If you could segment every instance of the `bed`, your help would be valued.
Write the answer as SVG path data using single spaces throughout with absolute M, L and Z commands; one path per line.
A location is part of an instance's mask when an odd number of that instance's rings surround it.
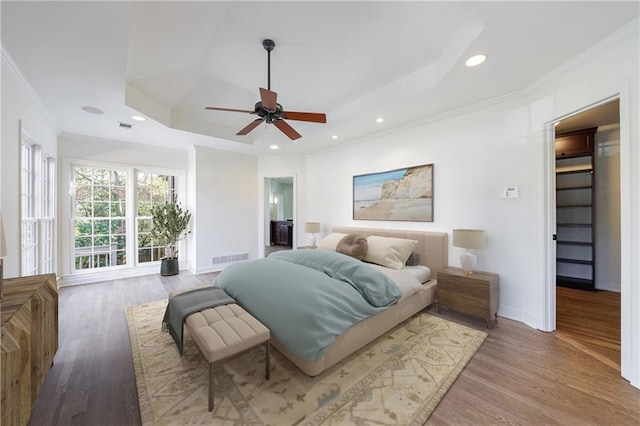
M 413 250 L 419 256 L 419 264 L 429 267 L 432 279 L 420 285 L 416 292 L 405 297 L 391 292 L 378 281 L 385 281 L 375 274 L 373 278 L 361 275 L 363 270 L 369 273 L 371 268 L 362 262 L 342 255 L 330 254 L 321 250 L 300 250 L 284 254 L 275 253 L 267 259 L 258 259 L 247 264 L 233 268 L 235 272 L 226 270 L 218 276 L 215 284 L 223 288 L 243 307 L 271 329 L 273 346 L 309 376 L 316 376 L 406 319 L 421 311 L 435 301 L 437 272 L 448 263 L 448 235 L 443 232 L 413 231 L 337 226 L 332 229 L 333 234 L 352 234 L 412 240 L 417 241 Z M 298 310 L 297 315 L 305 315 L 303 321 L 316 310 L 313 303 L 300 303 L 294 293 L 298 291 L 298 286 L 289 287 L 290 291 L 283 295 L 267 293 L 269 285 L 274 285 L 273 293 L 284 292 L 277 278 L 278 271 L 269 271 L 269 265 L 288 258 L 301 258 L 305 263 L 307 258 L 318 257 L 331 262 L 346 263 L 348 273 L 354 277 L 340 277 L 352 284 L 345 291 L 355 292 L 351 287 L 358 287 L 358 280 L 368 281 L 364 289 L 375 288 L 379 303 L 366 307 L 366 318 L 358 320 L 325 343 L 318 356 L 312 356 L 296 347 L 296 343 L 310 347 L 306 334 L 294 338 L 280 327 L 293 325 L 281 324 L 287 319 L 296 317 L 288 314 Z M 318 315 L 330 317 L 332 322 L 339 322 L 343 307 L 342 294 L 333 294 L 334 305 L 327 309 L 318 307 Z M 282 274 L 291 275 L 299 282 L 315 289 L 322 273 L 312 272 L 302 278 L 297 269 L 285 269 Z M 266 306 L 277 296 L 282 298 L 276 313 L 268 312 Z M 242 279 L 234 274 L 252 274 L 253 280 L 245 279 L 243 284 L 238 284 Z M 296 265 L 286 268 L 300 268 Z M 267 292 L 260 295 L 259 291 Z

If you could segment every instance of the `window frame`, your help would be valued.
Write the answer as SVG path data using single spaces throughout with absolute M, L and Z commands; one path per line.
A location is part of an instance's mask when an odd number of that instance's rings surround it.
M 162 203 L 177 200 L 176 194 L 180 194 L 179 186 L 180 182 L 180 178 L 173 174 L 163 173 L 159 173 L 155 171 L 150 171 L 135 169 L 136 189 L 136 201 L 135 228 L 136 248 L 135 253 L 135 261 L 136 265 L 145 265 L 151 263 L 158 263 L 164 255 L 165 245 L 156 245 L 153 240 L 150 246 L 141 247 L 139 244 L 140 238 L 140 227 L 141 221 L 148 220 L 152 223 L 152 215 L 139 215 L 139 208 L 141 200 L 138 198 L 140 193 L 139 179 L 139 174 L 141 173 L 153 176 L 170 176 L 173 180 L 172 184 L 168 184 L 169 188 L 169 192 L 165 194 L 164 201 L 157 201 L 153 200 L 153 193 L 150 199 L 144 202 L 149 202 L 152 208 L 156 205 Z M 140 250 L 148 248 L 152 259 L 156 257 L 154 253 L 157 251 L 159 255 L 158 259 L 140 262 Z M 144 233 L 152 238 L 149 232 Z
M 62 275 L 68 277 L 79 277 L 91 275 L 103 275 L 107 280 L 109 276 L 128 276 L 127 271 L 150 267 L 154 270 L 159 267 L 160 260 L 149 262 L 138 263 L 137 224 L 137 172 L 176 176 L 178 182 L 176 187 L 177 199 L 182 205 L 186 205 L 186 170 L 163 167 L 157 167 L 90 160 L 75 158 L 64 158 L 61 182 L 65 182 L 69 189 L 63 193 L 62 216 L 69 218 L 63 224 L 61 231 L 62 247 L 67 248 L 62 250 Z M 76 167 L 83 167 L 103 169 L 115 169 L 127 172 L 126 193 L 126 213 L 125 220 L 127 232 L 126 251 L 127 260 L 126 264 L 99 268 L 75 269 L 74 222 L 73 210 L 74 196 L 74 172 Z M 188 251 L 185 244 L 181 250 L 181 262 L 188 261 Z
M 56 173 L 55 158 L 48 156 L 40 159 L 42 175 L 41 184 L 41 188 L 40 231 L 40 241 L 41 241 L 39 258 L 40 262 L 40 273 L 53 273 L 55 270 L 55 258 L 56 227 L 55 214 L 56 210 L 55 195 L 55 177 Z
M 55 272 L 55 258 L 56 236 L 55 227 L 56 209 L 55 174 L 56 159 L 52 156 L 27 133 L 23 129 L 21 133 L 20 148 L 20 207 L 20 272 L 22 276 L 28 276 Z

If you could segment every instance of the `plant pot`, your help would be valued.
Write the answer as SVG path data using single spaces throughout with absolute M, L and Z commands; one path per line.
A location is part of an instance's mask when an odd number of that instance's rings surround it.
M 179 263 L 177 258 L 175 259 L 161 259 L 161 276 L 168 276 L 177 275 L 179 272 Z

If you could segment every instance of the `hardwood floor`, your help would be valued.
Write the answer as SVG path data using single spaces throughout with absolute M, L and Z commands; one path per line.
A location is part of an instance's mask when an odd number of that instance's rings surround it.
M 64 288 L 59 290 L 59 348 L 43 387 L 32 408 L 30 425 L 140 425 L 140 419 L 125 311 L 126 307 L 166 298 L 169 293 L 184 288 L 191 288 L 210 283 L 216 274 L 195 275 L 183 270 L 179 275 L 168 277 L 153 275 Z
M 544 333 L 517 322 L 501 318 L 488 332 L 488 338 L 443 399 L 430 418 L 427 424 L 440 425 L 474 424 L 479 425 L 504 423 L 525 425 L 554 424 L 594 424 L 637 425 L 640 417 L 640 390 L 634 388 L 621 378 L 619 372 L 551 333 Z M 63 288 L 59 294 L 60 343 L 55 362 L 33 407 L 30 425 L 139 425 L 140 419 L 124 307 L 165 298 L 169 292 L 184 288 L 196 287 L 211 282 L 215 274 L 194 275 L 184 270 L 178 275 L 173 277 L 150 276 Z M 448 311 L 439 314 L 434 307 L 428 312 L 485 331 L 483 320 Z
M 558 336 L 620 371 L 621 353 L 620 293 L 608 291 L 585 291 L 561 287 L 556 287 L 556 332 Z
M 272 245 L 274 246 L 265 246 L 265 257 L 274 252 L 279 251 L 288 250 L 292 250 L 292 247 L 286 246 Z
M 483 425 L 496 424 L 545 425 L 638 425 L 640 417 L 640 391 L 621 378 L 620 372 L 553 334 L 532 329 L 522 323 L 500 318 L 495 326 L 488 330 L 489 336 L 436 409 L 427 423 L 431 425 L 457 425 L 464 424 Z M 481 330 L 485 321 L 446 310 L 441 316 Z M 437 315 L 433 308 L 430 313 Z

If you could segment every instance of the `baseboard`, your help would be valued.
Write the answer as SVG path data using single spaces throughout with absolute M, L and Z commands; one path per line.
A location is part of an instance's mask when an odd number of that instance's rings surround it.
M 99 271 L 58 277 L 58 287 L 60 288 L 69 286 L 80 285 L 98 282 L 156 274 L 160 274 L 160 262 L 155 262 L 153 264 L 115 270 Z M 184 270 L 188 270 L 188 261 L 181 261 L 179 267 Z
M 621 293 L 621 284 L 619 283 L 608 283 L 606 284 L 597 284 L 596 286 L 596 290 L 609 291 Z
M 201 274 L 215 272 L 219 272 L 223 270 L 227 267 L 231 265 L 233 263 L 227 263 L 225 264 L 220 264 L 213 266 L 202 268 L 190 269 L 191 272 L 197 275 L 197 274 Z
M 520 310 L 510 308 L 506 306 L 499 306 L 498 311 L 498 317 L 502 317 L 523 323 L 529 327 L 543 331 L 547 331 L 541 327 L 541 322 L 537 319 L 527 313 Z

